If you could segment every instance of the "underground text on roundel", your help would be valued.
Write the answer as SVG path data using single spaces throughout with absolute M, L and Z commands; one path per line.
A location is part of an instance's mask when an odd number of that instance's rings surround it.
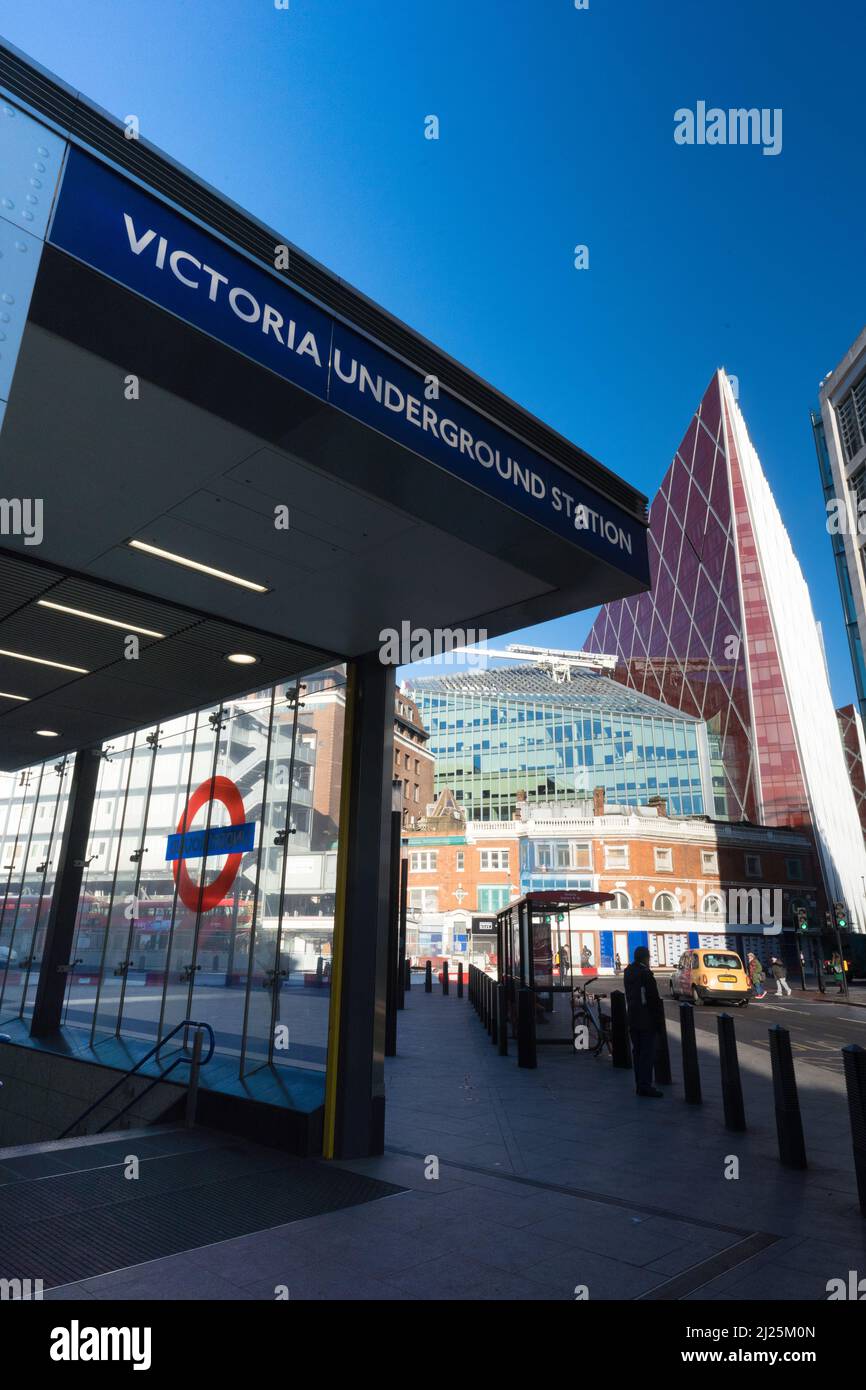
M 403 363 L 157 199 L 74 147 L 69 154 L 48 242 L 261 365 L 629 575 L 648 578 L 645 526 L 591 487 L 437 386 L 431 395 L 430 378 Z

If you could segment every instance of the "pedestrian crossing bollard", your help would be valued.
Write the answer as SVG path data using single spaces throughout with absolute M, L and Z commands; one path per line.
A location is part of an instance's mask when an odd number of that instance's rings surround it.
M 508 985 L 503 982 L 498 985 L 497 989 L 498 1043 L 498 1052 L 500 1056 L 508 1056 Z
M 457 983 L 457 997 L 462 999 L 464 992 L 464 981 L 463 962 L 458 962 Z
M 632 1063 L 627 1017 L 626 1002 L 623 991 L 615 990 L 610 994 L 611 1016 L 611 1035 L 612 1063 L 615 1068 L 631 1069 Z
M 861 1214 L 866 1218 L 866 1051 L 858 1044 L 849 1044 L 842 1048 L 842 1052 L 852 1137 L 854 1163 Z
M 684 1091 L 684 1098 L 688 1104 L 702 1104 L 702 1097 L 699 1062 L 697 1048 L 693 1005 L 682 1001 L 679 1005 Z
M 427 960 L 425 968 L 425 993 L 432 993 L 432 962 Z
M 728 1013 L 723 1013 L 717 1018 L 720 1063 L 724 1111 L 726 1128 L 735 1131 L 745 1131 L 747 1127 L 746 1122 L 735 1034 L 734 1019 Z
M 527 988 L 521 988 L 518 992 L 518 1068 L 537 1068 L 537 1059 L 535 1024 L 535 992 Z
M 803 1170 L 808 1166 L 806 1154 L 789 1031 L 780 1025 L 774 1025 L 769 1030 L 776 1122 L 780 1161 L 786 1167 Z
M 449 993 L 449 972 L 448 961 L 443 961 L 442 978 L 442 992 L 443 996 L 447 996 Z

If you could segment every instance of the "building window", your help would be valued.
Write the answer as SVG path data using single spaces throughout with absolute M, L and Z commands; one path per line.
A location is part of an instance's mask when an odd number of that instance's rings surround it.
M 703 873 L 718 873 L 718 855 L 716 851 L 701 851 L 701 865 Z
M 803 862 L 801 858 L 797 857 L 788 857 L 785 862 L 786 866 L 787 879 L 795 881 L 803 881 Z
M 613 896 L 613 902 L 608 905 L 609 910 L 616 911 L 628 911 L 632 909 L 632 904 L 628 894 L 622 891 L 616 891 Z
M 437 869 L 438 857 L 438 851 L 412 851 L 410 854 L 410 867 L 413 872 L 435 872 Z
M 701 908 L 702 913 L 720 916 L 724 914 L 724 905 L 721 897 L 717 894 L 707 894 L 703 900 Z
M 418 784 L 414 784 L 414 800 L 416 803 L 419 802 L 420 796 L 420 789 Z
M 536 862 L 539 869 L 550 869 L 552 866 L 552 846 L 547 843 L 539 842 L 536 847 Z
M 411 910 L 426 912 L 438 912 L 438 890 L 430 888 L 409 888 L 409 906 Z
M 848 463 L 852 461 L 866 442 L 866 375 L 864 375 L 853 389 L 847 394 L 838 407 L 838 421 Z
M 497 911 L 508 904 L 510 900 L 510 890 L 507 886 L 482 886 L 478 887 L 477 902 L 478 911 L 484 913 Z
M 745 856 L 745 872 L 747 877 L 756 878 L 760 878 L 762 873 L 760 856 L 756 854 L 751 854 L 747 853 Z
M 656 871 L 672 871 L 672 849 L 655 847 L 654 852 L 655 867 Z
M 465 853 L 462 849 L 456 852 L 455 859 L 456 860 L 455 867 L 457 872 L 463 872 L 464 870 Z
M 678 905 L 674 896 L 669 893 L 663 892 L 656 895 L 653 905 L 653 910 L 660 913 L 674 913 L 678 911 Z
M 480 871 L 500 871 L 509 872 L 509 851 L 505 849 L 481 849 L 480 854 Z
M 605 845 L 605 867 L 609 869 L 624 868 L 628 868 L 629 864 L 629 849 L 628 845 Z

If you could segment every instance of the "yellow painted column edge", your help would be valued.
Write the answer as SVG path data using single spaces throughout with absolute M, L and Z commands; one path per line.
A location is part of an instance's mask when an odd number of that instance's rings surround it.
M 323 1135 L 323 1157 L 333 1159 L 335 1147 L 337 1085 L 339 1066 L 340 1026 L 346 919 L 346 893 L 348 870 L 348 850 L 350 838 L 350 821 L 355 810 L 351 796 L 353 737 L 357 683 L 356 665 L 350 661 L 347 666 L 346 700 L 343 739 L 339 823 L 339 837 L 336 882 L 335 911 L 332 953 Z

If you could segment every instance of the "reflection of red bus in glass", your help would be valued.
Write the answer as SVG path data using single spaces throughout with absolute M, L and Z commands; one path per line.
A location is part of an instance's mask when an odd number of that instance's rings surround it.
M 40 959 L 51 905 L 51 894 L 44 895 L 24 893 L 20 895 L 8 893 L 2 903 L 2 917 L 0 921 L 0 968 L 18 963 L 31 958 Z M 36 939 L 34 943 L 34 925 L 36 929 Z

